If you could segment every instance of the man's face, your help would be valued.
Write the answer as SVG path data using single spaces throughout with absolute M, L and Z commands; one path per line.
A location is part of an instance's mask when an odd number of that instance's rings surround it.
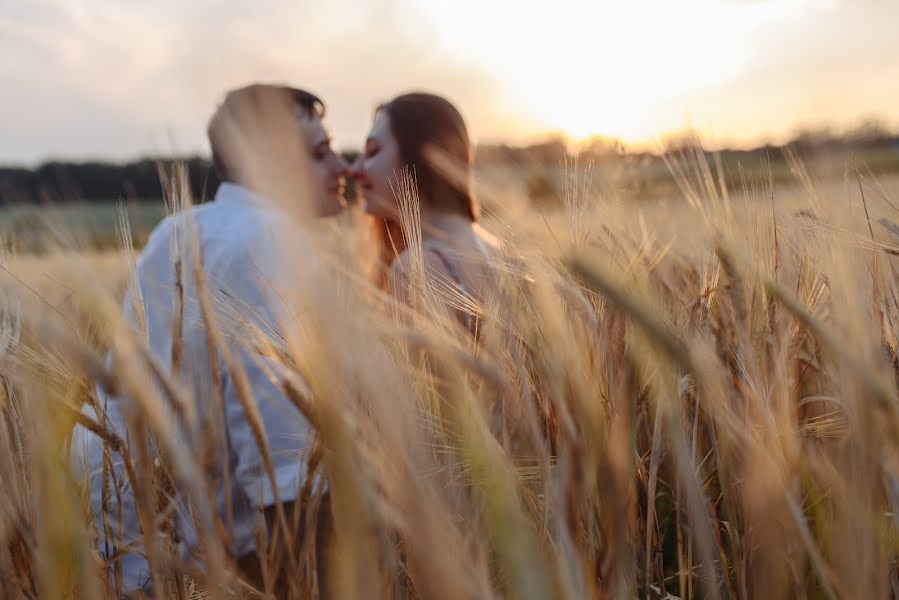
M 345 204 L 344 194 L 345 178 L 348 168 L 347 162 L 332 149 L 330 135 L 321 118 L 301 111 L 299 119 L 303 133 L 308 145 L 309 154 L 311 158 L 310 169 L 311 188 L 318 196 L 314 208 L 319 216 L 329 216 L 339 213 L 343 208 Z

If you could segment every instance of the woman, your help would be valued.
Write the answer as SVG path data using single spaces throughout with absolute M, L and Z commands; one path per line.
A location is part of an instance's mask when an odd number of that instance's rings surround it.
M 496 285 L 492 264 L 498 249 L 497 241 L 477 224 L 480 209 L 472 190 L 473 154 L 466 123 L 454 105 L 442 97 L 424 93 L 412 93 L 399 96 L 377 108 L 364 151 L 354 166 L 353 173 L 360 185 L 366 202 L 366 211 L 381 220 L 387 260 L 390 265 L 387 284 L 393 295 L 410 304 L 415 294 L 413 273 L 419 255 L 426 276 L 434 282 L 449 282 L 451 291 L 443 295 L 447 304 L 469 331 L 477 333 L 478 309 Z M 420 255 L 414 238 L 419 230 L 421 237 Z M 410 200 L 412 186 L 417 193 L 418 203 Z M 434 289 L 444 289 L 448 286 L 435 285 Z

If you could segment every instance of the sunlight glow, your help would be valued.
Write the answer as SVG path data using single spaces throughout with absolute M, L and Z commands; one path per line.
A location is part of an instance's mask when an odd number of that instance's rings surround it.
M 673 118 L 685 121 L 689 97 L 739 76 L 758 51 L 752 36 L 767 24 L 795 13 L 811 0 L 736 2 L 693 0 L 678 3 L 648 0 L 586 3 L 562 0 L 553 6 L 498 2 L 484 8 L 478 0 L 429 3 L 431 15 L 443 26 L 443 43 L 497 75 L 509 100 L 522 107 L 541 128 L 559 130 L 575 139 L 598 133 L 631 141 L 641 141 L 659 132 Z M 524 39 L 504 32 L 534 32 Z M 450 36 L 464 30 L 465 40 Z
M 204 124 L 225 90 L 253 81 L 286 81 L 322 95 L 328 106 L 328 120 L 337 148 L 358 148 L 364 139 L 374 107 L 398 93 L 423 89 L 449 97 L 465 115 L 476 143 L 528 144 L 560 132 L 573 142 L 595 135 L 620 138 L 631 147 L 653 148 L 660 137 L 690 127 L 715 144 L 748 146 L 790 139 L 800 126 L 849 128 L 866 118 L 881 118 L 890 127 L 899 127 L 899 49 L 894 24 L 899 21 L 897 0 L 559 0 L 330 0 L 326 4 L 293 0 L 90 0 L 0 1 L 0 78 L 3 82 L 3 112 L 0 116 L 0 162 L 18 163 L 64 157 L 115 157 L 208 152 Z

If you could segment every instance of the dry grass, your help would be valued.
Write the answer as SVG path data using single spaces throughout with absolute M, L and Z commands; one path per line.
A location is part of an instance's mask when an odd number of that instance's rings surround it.
M 844 181 L 817 182 L 796 162 L 797 187 L 774 190 L 763 181 L 740 190 L 724 190 L 715 165 L 687 155 L 671 158 L 682 194 L 665 202 L 627 206 L 613 197 L 585 197 L 581 171 L 570 172 L 564 211 L 536 215 L 508 188 L 483 188 L 489 227 L 506 243 L 499 291 L 476 306 L 485 324 L 479 344 L 464 334 L 441 305 L 470 302 L 418 277 L 416 293 L 432 311 L 411 314 L 369 287 L 355 257 L 361 256 L 354 214 L 316 234 L 328 268 L 289 301 L 308 307 L 300 322 L 272 324 L 279 335 L 273 338 L 234 314 L 215 317 L 211 344 L 232 349 L 240 338 L 273 363 L 272 374 L 317 430 L 317 444 L 302 460 L 328 480 L 334 527 L 327 574 L 333 597 L 548 598 L 627 597 L 882 598 L 899 593 L 896 565 L 899 500 L 898 295 L 895 272 L 899 242 L 889 222 L 899 220 L 899 182 L 874 180 L 849 169 Z M 73 479 L 65 459 L 67 438 L 82 401 L 91 401 L 96 381 L 139 395 L 137 430 L 152 431 L 166 451 L 161 473 L 137 455 L 131 471 L 158 589 L 184 587 L 185 574 L 217 599 L 247 592 L 230 557 L 221 555 L 214 515 L 203 509 L 202 439 L 167 427 L 177 403 L 141 383 L 164 378 L 140 351 L 140 336 L 118 327 L 117 296 L 129 273 L 119 255 L 86 260 L 63 256 L 55 276 L 66 293 L 59 297 L 35 269 L 51 271 L 50 262 L 3 261 L 18 278 L 3 307 L 4 344 L 0 439 L 0 590 L 8 597 L 115 597 L 117 580 L 93 546 L 97 533 L 85 516 L 83 483 Z M 169 480 L 192 487 L 187 504 L 203 535 L 199 562 L 173 552 L 164 518 Z M 280 551 L 267 555 L 271 566 L 291 558 L 291 597 L 314 597 L 319 587 L 310 540 L 293 539 L 280 514 Z M 128 367 L 108 374 L 99 359 L 110 341 L 128 360 Z M 312 506 L 321 499 L 309 488 L 303 495 Z M 252 389 L 241 398 L 252 415 Z M 110 451 L 123 442 L 107 434 Z

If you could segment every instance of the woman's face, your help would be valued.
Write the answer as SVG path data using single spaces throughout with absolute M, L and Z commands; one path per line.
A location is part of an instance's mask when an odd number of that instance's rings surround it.
M 354 165 L 353 174 L 358 180 L 365 200 L 366 212 L 382 218 L 396 218 L 398 212 L 394 191 L 397 187 L 397 180 L 401 168 L 398 145 L 392 133 L 388 113 L 383 109 L 377 111 L 362 154 Z

